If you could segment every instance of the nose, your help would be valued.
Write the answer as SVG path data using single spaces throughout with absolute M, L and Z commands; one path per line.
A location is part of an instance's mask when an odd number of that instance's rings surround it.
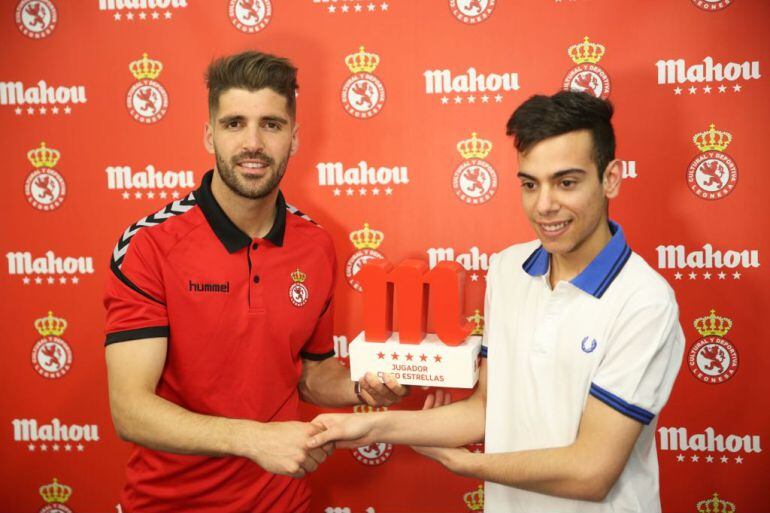
M 255 152 L 264 150 L 264 142 L 261 135 L 262 135 L 258 126 L 249 126 L 244 132 L 244 138 L 242 144 L 244 150 Z
M 536 201 L 536 207 L 538 215 L 542 217 L 547 217 L 558 211 L 559 207 L 555 192 L 550 186 L 544 186 L 539 189 Z

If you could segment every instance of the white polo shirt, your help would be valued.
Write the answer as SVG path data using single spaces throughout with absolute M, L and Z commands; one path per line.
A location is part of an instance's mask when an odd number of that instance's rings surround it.
M 666 403 L 682 361 L 684 338 L 678 319 L 678 308 L 672 288 L 647 263 L 627 246 L 621 227 L 610 221 L 612 240 L 579 275 L 569 282 L 560 281 L 553 290 L 549 284 L 550 256 L 537 241 L 512 246 L 492 257 L 488 273 L 485 312 L 485 329 L 482 354 L 487 356 L 488 374 L 485 445 L 487 453 L 501 453 L 566 446 L 575 441 L 581 417 L 589 394 L 644 426 L 622 474 L 603 502 L 564 499 L 488 482 L 485 487 L 485 512 L 562 513 L 661 512 L 655 439 L 656 416 Z

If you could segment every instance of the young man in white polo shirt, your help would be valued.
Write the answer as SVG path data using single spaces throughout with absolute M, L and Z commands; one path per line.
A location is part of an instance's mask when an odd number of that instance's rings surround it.
M 374 441 L 409 444 L 459 474 L 485 480 L 485 512 L 567 513 L 572 512 L 660 512 L 660 503 L 655 438 L 656 417 L 668 399 L 682 359 L 684 342 L 674 293 L 667 283 L 628 247 L 621 227 L 608 219 L 608 200 L 617 197 L 621 179 L 611 122 L 612 106 L 607 102 L 582 93 L 560 92 L 552 96 L 532 96 L 513 113 L 506 126 L 518 152 L 523 209 L 540 240 L 511 246 L 492 257 L 487 281 L 482 371 L 478 387 L 468 399 L 452 404 L 430 395 L 422 412 L 397 411 L 364 415 L 322 414 L 313 422 L 327 430 L 316 435 L 311 443 L 319 446 L 332 440 L 344 440 L 337 446 L 364 445 Z M 485 439 L 485 454 L 477 454 L 458 447 Z

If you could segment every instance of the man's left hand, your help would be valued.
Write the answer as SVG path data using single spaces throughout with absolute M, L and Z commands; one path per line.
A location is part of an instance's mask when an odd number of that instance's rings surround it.
M 383 383 L 372 373 L 367 373 L 359 380 L 360 388 L 359 397 L 367 404 L 374 407 L 389 406 L 395 404 L 408 395 L 410 391 L 408 386 L 401 385 L 397 381 L 391 374 L 385 374 Z

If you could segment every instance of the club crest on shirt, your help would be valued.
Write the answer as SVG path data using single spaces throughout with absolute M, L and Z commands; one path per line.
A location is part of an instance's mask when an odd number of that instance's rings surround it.
M 345 111 L 352 116 L 361 119 L 371 118 L 380 112 L 385 102 L 385 89 L 380 79 L 372 74 L 380 62 L 380 58 L 377 54 L 366 52 L 362 45 L 357 53 L 346 56 L 345 61 L 346 65 L 353 74 L 347 79 L 342 88 L 341 99 Z
M 168 95 L 164 87 L 155 80 L 160 74 L 163 69 L 163 65 L 160 61 L 149 59 L 148 54 L 144 53 L 142 59 L 130 63 L 129 68 L 130 72 L 137 80 L 128 91 L 126 103 L 128 111 L 135 120 L 141 123 L 148 124 L 155 123 L 164 117 L 168 109 Z
M 230 0 L 228 14 L 233 25 L 239 30 L 246 33 L 255 33 L 260 31 L 266 27 L 270 22 L 272 14 L 272 5 L 271 0 Z
M 39 487 L 39 492 L 41 496 L 47 504 L 39 510 L 39 513 L 72 513 L 71 509 L 65 505 L 71 496 L 73 491 L 71 487 L 60 483 L 54 477 L 53 482 Z
M 605 46 L 601 44 L 590 42 L 586 35 L 583 42 L 570 46 L 566 52 L 576 65 L 568 72 L 563 81 L 563 91 L 584 92 L 606 100 L 610 93 L 610 81 L 607 72 L 597 64 L 605 54 Z
M 289 289 L 289 296 L 291 303 L 295 306 L 300 307 L 306 304 L 309 298 L 309 291 L 303 282 L 307 279 L 307 275 L 298 268 L 290 275 L 293 282 Z
M 25 195 L 30 204 L 35 208 L 44 211 L 50 211 L 59 207 L 65 199 L 66 193 L 66 185 L 62 175 L 54 169 L 59 160 L 61 155 L 58 150 L 46 147 L 45 142 L 41 142 L 40 147 L 29 151 L 26 156 L 34 168 L 29 174 L 25 183 Z
M 39 39 L 44 38 L 50 35 L 56 27 L 57 17 L 57 10 L 54 4 L 49 0 L 20 0 L 16 6 L 15 19 L 17 26 L 22 33 L 26 36 L 33 39 Z
M 699 198 L 710 200 L 721 199 L 730 194 L 736 186 L 738 171 L 735 163 L 731 157 L 723 152 L 732 140 L 732 133 L 715 129 L 715 124 L 712 123 L 707 131 L 696 133 L 692 140 L 697 147 L 702 152 L 694 158 L 688 168 L 686 177 L 689 188 Z
M 456 148 L 464 160 L 460 164 L 454 171 L 452 179 L 452 187 L 458 198 L 466 203 L 473 205 L 480 205 L 490 200 L 496 192 L 498 185 L 497 173 L 490 163 L 485 160 L 493 148 L 492 142 L 478 137 L 474 131 L 471 138 L 463 140 L 457 143 Z
M 366 446 L 360 447 L 355 449 L 351 449 L 351 453 L 356 460 L 361 463 L 368 466 L 377 466 L 386 462 L 390 457 L 393 451 L 393 445 L 389 443 L 374 442 Z M 376 411 L 387 411 L 387 407 L 374 407 L 367 405 L 356 405 L 353 409 L 354 413 L 359 414 L 364 414 Z
M 350 256 L 346 263 L 345 270 L 349 285 L 358 292 L 362 292 L 362 287 L 356 276 L 364 264 L 372 259 L 381 259 L 386 258 L 377 250 L 384 238 L 384 233 L 377 230 L 370 229 L 368 223 L 364 223 L 364 228 L 350 232 L 349 237 L 357 251 Z
M 696 341 L 690 349 L 688 357 L 688 367 L 696 378 L 708 384 L 721 384 L 732 378 L 738 370 L 739 361 L 737 351 L 733 345 L 724 337 L 732 327 L 733 323 L 731 319 L 716 315 L 712 308 L 708 316 L 697 318 L 692 324 L 702 337 Z
M 596 348 L 598 344 L 595 338 L 587 336 L 582 339 L 581 344 L 581 348 L 583 352 L 588 353 L 592 353 Z
M 31 354 L 31 362 L 35 371 L 45 378 L 54 379 L 62 377 L 70 370 L 73 358 L 70 346 L 61 336 L 66 329 L 68 323 L 65 319 L 56 317 L 55 318 L 50 310 L 47 317 L 37 319 L 34 323 L 36 329 L 42 337 L 33 347 Z

